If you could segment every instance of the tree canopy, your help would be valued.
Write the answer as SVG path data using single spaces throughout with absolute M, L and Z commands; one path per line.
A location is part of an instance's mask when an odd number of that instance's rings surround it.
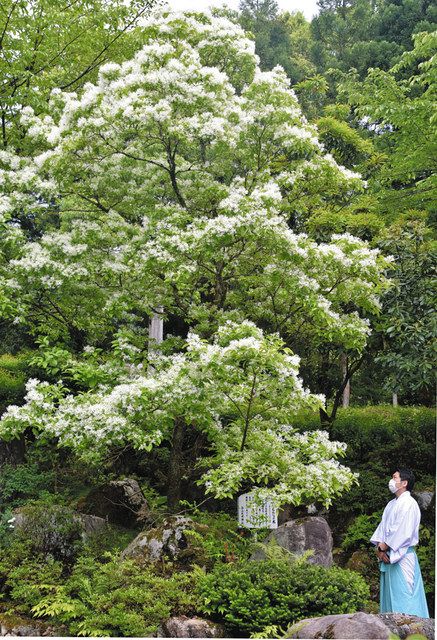
M 339 202 L 364 188 L 358 174 L 338 164 L 318 142 L 316 129 L 305 121 L 285 73 L 279 67 L 267 73 L 259 70 L 253 46 L 239 26 L 218 14 L 174 14 L 164 11 L 141 20 L 143 47 L 128 61 L 100 66 L 97 83 L 87 83 L 79 93 L 53 91 L 47 114 L 36 115 L 30 106 L 23 110 L 21 122 L 33 144 L 33 154 L 24 158 L 3 152 L 5 184 L 3 226 L 8 229 L 2 263 L 3 309 L 15 323 L 25 323 L 42 344 L 47 370 L 63 379 L 55 384 L 30 382 L 26 405 L 20 410 L 11 408 L 2 419 L 2 435 L 13 434 L 33 424 L 56 435 L 85 455 L 88 448 L 83 446 L 104 436 L 105 447 L 125 440 L 146 449 L 166 438 L 174 441 L 179 426 L 207 434 L 210 470 L 203 476 L 216 496 L 229 495 L 249 479 L 263 483 L 278 502 L 302 500 L 302 493 L 294 492 L 295 481 L 278 472 L 278 455 L 305 456 L 310 474 L 312 455 L 329 459 L 341 451 L 319 434 L 321 450 L 293 432 L 292 414 L 307 403 L 320 407 L 320 398 L 312 400 L 295 376 L 297 360 L 288 361 L 287 349 L 304 336 L 314 346 L 332 344 L 361 351 L 369 332 L 368 315 L 379 310 L 379 295 L 386 289 L 383 271 L 388 263 L 377 250 L 347 233 L 333 236 L 331 243 L 318 243 L 290 228 L 289 218 L 330 202 Z M 150 317 L 162 308 L 164 315 L 178 318 L 200 342 L 164 342 L 169 355 L 155 365 L 144 333 Z M 46 223 L 39 236 L 30 238 L 13 223 L 24 204 L 53 215 L 54 224 Z M 335 463 L 322 492 L 312 480 L 302 485 L 327 502 L 353 479 Z M 242 383 L 241 394 L 229 399 L 230 388 L 224 372 Z M 159 399 L 158 371 L 162 371 L 164 398 Z M 226 349 L 208 364 L 207 352 Z M 233 343 L 233 327 L 241 326 L 242 336 Z M 232 474 L 224 473 L 226 457 L 234 466 Z M 262 466 L 256 450 L 263 439 Z M 88 352 L 100 354 L 93 366 Z M 212 347 L 203 347 L 202 340 L 212 340 Z M 264 336 L 262 328 L 277 337 Z M 205 405 L 198 404 L 205 392 Z

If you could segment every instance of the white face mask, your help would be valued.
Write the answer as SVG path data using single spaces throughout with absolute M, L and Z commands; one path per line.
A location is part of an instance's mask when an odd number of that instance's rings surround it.
M 389 480 L 388 486 L 389 488 L 392 493 L 396 493 L 397 491 L 400 487 L 398 487 L 396 486 L 396 482 L 393 478 Z

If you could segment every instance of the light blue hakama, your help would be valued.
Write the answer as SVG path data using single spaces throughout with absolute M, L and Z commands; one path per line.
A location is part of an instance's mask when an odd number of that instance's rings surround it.
M 409 547 L 407 553 L 412 553 L 415 557 L 414 581 L 412 587 L 409 586 L 402 570 L 398 562 L 391 564 L 380 563 L 380 613 L 397 612 L 417 616 L 425 618 L 429 618 L 429 614 L 420 567 L 417 556 L 413 547 Z

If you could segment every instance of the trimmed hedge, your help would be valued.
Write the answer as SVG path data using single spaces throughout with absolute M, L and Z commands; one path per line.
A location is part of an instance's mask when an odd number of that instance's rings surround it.
M 369 590 L 363 578 L 354 572 L 335 567 L 327 568 L 300 561 L 287 563 L 266 560 L 258 562 L 253 561 L 242 564 L 217 564 L 212 572 L 204 576 L 199 583 L 199 592 L 203 603 L 202 610 L 224 622 L 231 631 L 253 633 L 274 625 L 286 628 L 290 624 L 308 617 L 354 612 L 363 608 L 368 604 Z
M 414 407 L 393 407 L 389 405 L 370 406 L 340 409 L 331 430 L 331 439 L 347 442 L 348 447 L 344 463 L 351 465 L 355 469 L 357 465 L 365 469 L 373 468 L 378 471 L 385 470 L 385 475 L 390 475 L 396 466 L 407 466 L 412 469 L 416 476 L 416 480 L 423 488 L 435 485 L 433 481 L 435 473 L 435 409 L 420 406 Z M 321 428 L 318 414 L 303 413 L 298 415 L 295 424 L 300 430 Z

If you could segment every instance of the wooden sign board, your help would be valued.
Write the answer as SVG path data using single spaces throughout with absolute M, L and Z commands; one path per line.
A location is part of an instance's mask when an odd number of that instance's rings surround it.
M 278 527 L 277 511 L 271 502 L 267 500 L 259 504 L 255 503 L 253 493 L 248 493 L 239 496 L 237 504 L 238 512 L 238 521 L 240 526 L 248 528 L 267 528 L 274 529 Z

